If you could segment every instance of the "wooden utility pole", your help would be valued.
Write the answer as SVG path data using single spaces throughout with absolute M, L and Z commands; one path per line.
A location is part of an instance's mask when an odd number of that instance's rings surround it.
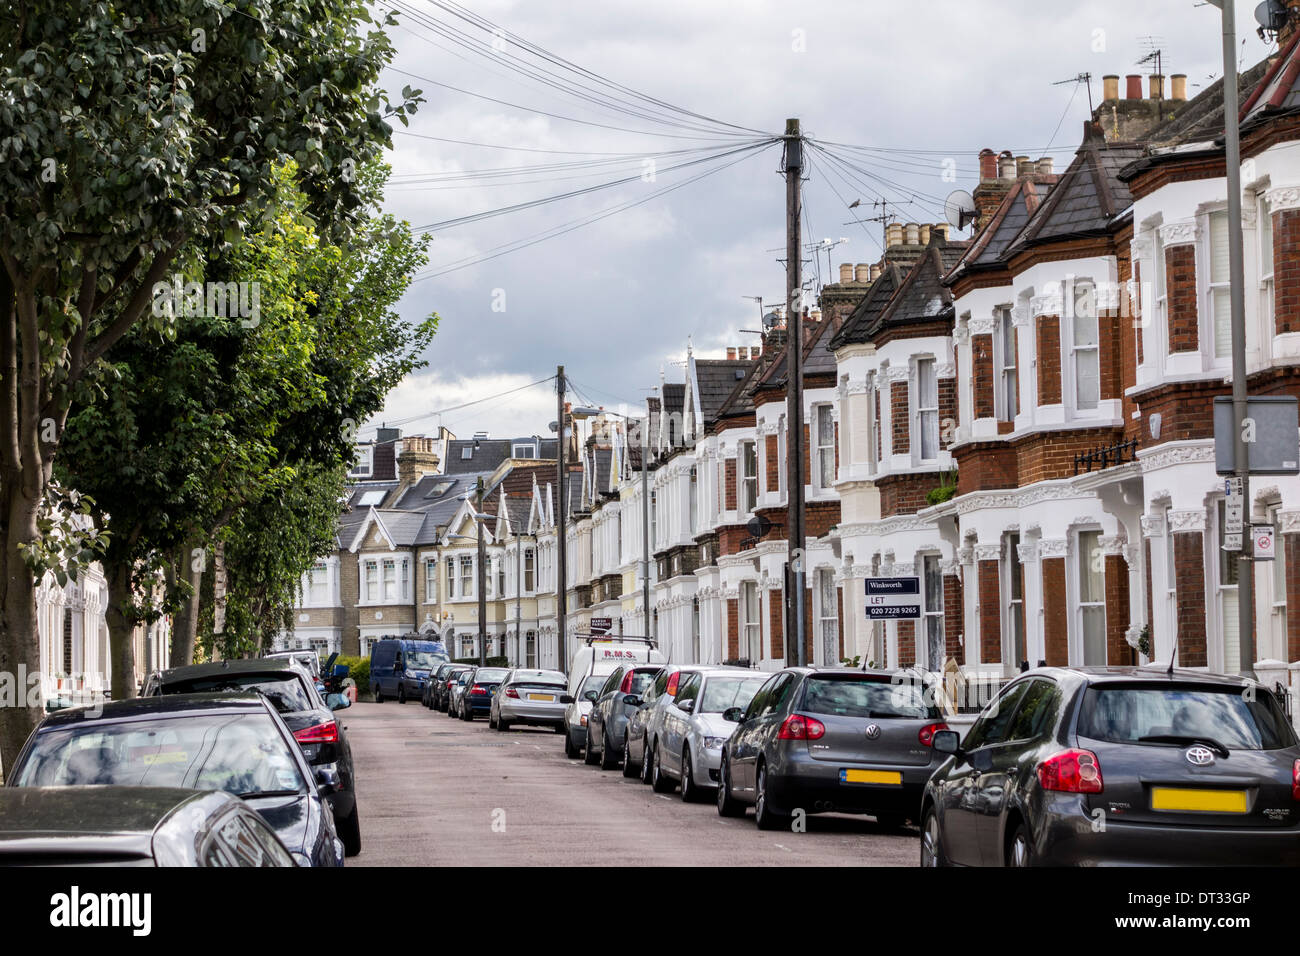
M 567 573 L 566 520 L 567 496 L 567 477 L 565 423 L 565 403 L 566 387 L 564 366 L 557 367 L 557 440 L 556 523 L 557 535 L 556 558 L 556 604 L 558 669 L 567 674 L 567 630 L 566 611 Z
M 800 224 L 801 210 L 801 182 L 803 163 L 803 145 L 799 119 L 787 119 L 784 139 L 784 170 L 786 178 L 787 284 L 786 303 L 787 383 L 787 424 L 788 552 L 786 606 L 785 657 L 787 666 L 806 663 L 804 629 L 804 561 L 804 485 L 803 390 L 801 244 Z
M 486 594 L 487 572 L 483 519 L 479 516 L 483 514 L 484 487 L 483 479 L 481 475 L 477 480 L 474 506 L 476 511 L 475 524 L 477 531 L 477 572 L 479 634 L 479 666 L 485 667 L 487 662 L 487 635 Z

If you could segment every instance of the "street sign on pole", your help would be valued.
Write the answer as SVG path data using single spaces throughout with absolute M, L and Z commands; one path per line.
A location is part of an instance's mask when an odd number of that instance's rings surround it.
M 868 619 L 919 619 L 921 615 L 920 590 L 920 577 L 889 577 L 869 578 L 865 579 L 866 593 L 866 615 Z
M 593 617 L 590 622 L 590 630 L 592 634 L 599 634 L 604 635 L 609 633 L 613 626 L 613 622 L 611 618 L 605 617 Z
M 1225 478 L 1225 510 L 1224 533 L 1225 539 L 1224 550 L 1240 551 L 1242 547 L 1242 538 L 1244 531 L 1244 503 L 1242 478 L 1237 477 Z
M 1268 561 L 1275 560 L 1275 539 L 1273 526 L 1269 525 L 1252 526 L 1253 556 L 1255 561 Z
M 1255 396 L 1247 398 L 1245 440 L 1249 447 L 1249 472 L 1255 475 L 1300 475 L 1300 404 L 1295 396 Z M 1216 472 L 1220 474 L 1232 474 L 1236 471 L 1235 448 L 1238 436 L 1231 397 L 1219 396 L 1213 402 Z

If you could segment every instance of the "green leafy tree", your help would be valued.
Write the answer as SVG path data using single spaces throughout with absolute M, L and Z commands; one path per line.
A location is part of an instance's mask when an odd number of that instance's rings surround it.
M 174 332 L 178 317 L 152 309 L 156 284 L 195 262 L 182 259 L 184 250 L 238 239 L 276 198 L 278 170 L 295 161 L 310 217 L 333 234 L 365 212 L 356 174 L 392 143 L 388 117 L 404 122 L 420 97 L 408 88 L 397 105 L 386 101 L 378 75 L 393 54 L 389 39 L 361 0 L 15 0 L 0 20 L 0 443 L 0 671 L 38 665 L 34 574 L 25 554 L 41 539 L 39 520 L 75 387 L 95 373 L 108 351 L 136 326 Z M 11 760 L 40 715 L 37 707 L 0 708 L 0 761 Z

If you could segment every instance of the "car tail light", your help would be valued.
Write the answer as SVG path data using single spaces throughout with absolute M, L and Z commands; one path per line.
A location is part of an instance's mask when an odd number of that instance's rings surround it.
M 921 728 L 918 734 L 918 739 L 921 744 L 928 747 L 933 747 L 933 742 L 934 734 L 939 731 L 948 730 L 949 728 L 947 724 L 943 722 L 935 722 L 927 725 Z
M 1103 793 L 1103 781 L 1100 766 L 1095 754 L 1087 750 L 1071 749 L 1052 756 L 1039 765 L 1037 772 L 1040 784 L 1045 790 L 1076 793 Z
M 294 732 L 294 739 L 301 744 L 338 743 L 338 726 L 336 721 L 331 721 L 311 726 Z
M 483 695 L 487 693 L 486 689 L 481 685 L 476 684 L 471 687 L 470 694 L 473 695 Z
M 511 687 L 507 687 L 504 693 L 505 696 L 515 699 L 519 699 L 519 695 L 517 690 L 512 686 Z
M 1293 771 L 1292 794 L 1294 800 L 1300 801 L 1300 758 L 1293 763 Z
M 676 692 L 681 674 L 681 672 L 679 671 L 673 673 L 668 680 L 665 693 L 670 696 L 674 695 Z
M 628 694 L 633 692 L 633 681 L 635 676 L 635 672 L 629 669 L 622 680 L 619 691 L 620 694 Z
M 792 740 L 813 740 L 822 738 L 826 732 L 824 724 L 813 718 L 798 714 L 793 714 L 783 722 L 777 738 Z

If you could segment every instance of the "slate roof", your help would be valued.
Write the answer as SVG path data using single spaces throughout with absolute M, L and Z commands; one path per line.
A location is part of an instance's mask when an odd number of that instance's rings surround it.
M 828 348 L 833 351 L 849 344 L 866 342 L 869 338 L 868 330 L 876 325 L 880 315 L 894 293 L 902 283 L 905 276 L 903 268 L 896 262 L 887 259 L 881 273 L 838 331 L 829 341 Z
M 697 359 L 695 365 L 699 402 L 705 425 L 713 422 L 727 405 L 730 413 L 752 409 L 752 402 L 746 410 L 743 400 L 738 404 L 730 401 L 757 363 L 753 360 L 709 359 Z
M 491 476 L 491 471 L 448 476 L 440 474 L 425 475 L 403 492 L 396 501 L 375 509 L 398 546 L 430 544 L 437 540 L 437 527 L 448 524 L 462 504 L 460 495 L 473 491 L 480 475 L 487 481 Z M 372 508 L 354 506 L 339 517 L 338 538 L 342 547 L 350 545 Z M 373 483 L 363 483 L 353 488 L 352 500 L 357 497 L 355 493 L 374 489 Z M 493 489 L 488 485 L 484 493 L 490 495 Z
M 834 334 L 832 323 L 825 319 L 820 322 L 805 321 L 804 326 L 805 339 L 803 362 L 803 373 L 805 381 L 811 376 L 828 374 L 835 375 L 837 370 L 835 357 L 829 346 Z M 787 342 L 767 366 L 758 371 L 751 386 L 747 391 L 751 394 L 754 390 L 771 387 L 785 387 L 789 378 L 787 367 L 789 348 Z
M 443 471 L 447 474 L 490 472 L 512 456 L 513 445 L 531 443 L 539 446 L 537 458 L 543 460 L 554 460 L 557 456 L 557 440 L 553 438 L 540 438 L 536 435 L 515 438 L 497 439 L 455 439 L 448 442 L 446 459 L 443 463 Z M 471 453 L 469 458 L 463 457 L 466 449 Z
M 1036 245 L 1083 236 L 1107 234 L 1113 218 L 1133 204 L 1127 185 L 1118 178 L 1120 171 L 1144 153 L 1144 146 L 1133 143 L 1107 143 L 1099 127 L 1089 121 L 1085 126 L 1085 136 L 1072 162 L 1061 175 L 1048 197 L 1040 204 L 1018 236 L 1005 249 L 1004 256 L 1009 257 Z
M 925 253 L 911 269 L 876 321 L 875 325 L 867 330 L 868 338 L 873 337 L 885 328 L 897 328 L 945 319 L 951 321 L 953 314 L 953 301 L 950 289 L 942 281 L 968 248 L 969 242 L 940 239 L 931 243 Z
M 961 272 L 996 268 L 1002 265 L 1002 254 L 1021 231 L 1042 202 L 1047 198 L 1059 179 L 1056 174 L 1034 174 L 1018 179 L 1004 197 L 987 224 L 974 239 L 949 277 L 954 277 Z
M 669 448 L 674 448 L 682 445 L 683 437 L 680 433 L 682 423 L 684 419 L 685 383 L 664 383 L 662 387 L 664 412 L 667 416 L 668 428 L 669 433 L 666 437 Z M 652 436 L 658 436 L 658 418 L 656 418 Z
M 517 495 L 506 495 L 504 501 L 507 516 L 511 530 L 516 533 L 526 532 L 531 506 L 531 498 Z

